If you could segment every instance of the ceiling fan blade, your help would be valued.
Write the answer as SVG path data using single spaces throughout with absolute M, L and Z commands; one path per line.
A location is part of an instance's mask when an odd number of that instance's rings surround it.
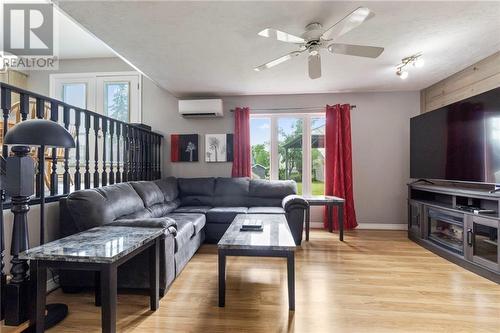
M 318 53 L 314 55 L 309 55 L 308 60 L 308 67 L 309 77 L 312 79 L 316 79 L 321 77 L 321 58 L 319 53 Z
M 268 62 L 264 64 L 254 68 L 255 71 L 261 71 L 273 67 L 291 59 L 301 54 L 304 51 L 293 51 L 283 56 Z
M 331 27 L 324 32 L 322 37 L 326 40 L 335 38 L 340 36 L 348 32 L 357 27 L 374 16 L 375 14 L 366 7 L 359 7 L 352 12 L 336 23 Z
M 376 58 L 384 51 L 384 47 L 378 47 L 358 45 L 344 44 L 334 44 L 329 44 L 328 49 L 329 51 L 336 54 L 341 54 L 355 56 L 372 58 Z
M 282 31 L 270 28 L 266 28 L 258 33 L 258 35 L 263 37 L 275 39 L 283 42 L 292 43 L 299 43 L 297 44 L 305 43 L 305 40 L 302 38 Z

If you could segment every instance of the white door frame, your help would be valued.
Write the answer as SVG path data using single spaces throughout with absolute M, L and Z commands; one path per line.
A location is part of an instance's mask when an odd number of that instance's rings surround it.
M 104 110 L 103 97 L 103 85 L 105 81 L 113 81 L 114 78 L 117 81 L 124 81 L 128 80 L 131 82 L 130 89 L 130 116 L 129 122 L 142 123 L 142 75 L 134 71 L 126 72 L 101 72 L 79 73 L 69 73 L 49 74 L 50 97 L 58 99 L 62 99 L 60 86 L 65 83 L 81 83 L 83 82 L 87 84 L 87 109 L 98 113 L 103 114 Z

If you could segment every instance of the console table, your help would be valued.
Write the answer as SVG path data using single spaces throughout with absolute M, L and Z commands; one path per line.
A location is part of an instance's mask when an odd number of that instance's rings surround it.
M 117 275 L 117 268 L 126 261 L 145 250 L 149 250 L 150 282 L 150 307 L 154 312 L 159 306 L 159 247 L 160 241 L 164 235 L 164 230 L 160 228 L 122 227 L 98 227 L 39 246 L 22 253 L 20 257 L 31 261 L 30 274 L 34 283 L 33 288 L 36 299 L 32 304 L 30 316 L 30 326 L 34 332 L 44 332 L 47 268 L 75 270 L 95 271 L 99 279 L 96 284 L 95 303 L 102 306 L 101 316 L 103 332 L 116 332 Z
M 306 200 L 309 204 L 309 206 L 327 206 L 327 220 L 329 232 L 333 232 L 333 228 L 332 211 L 334 206 L 338 206 L 339 236 L 339 240 L 343 242 L 344 216 L 344 209 L 345 199 L 333 196 L 326 196 L 323 195 L 319 196 L 303 196 L 304 200 Z M 306 211 L 305 232 L 306 230 L 306 241 L 309 241 L 310 221 L 310 207 L 308 207 Z

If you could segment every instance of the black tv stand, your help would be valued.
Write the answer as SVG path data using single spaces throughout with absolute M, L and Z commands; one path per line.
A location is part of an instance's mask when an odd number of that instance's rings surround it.
M 410 185 L 416 184 L 420 182 L 423 182 L 428 184 L 435 185 L 435 183 L 433 183 L 433 182 L 426 179 L 421 178 L 419 179 L 414 181 L 409 184 Z
M 468 184 L 442 183 L 435 184 L 417 183 L 408 184 L 408 237 L 425 248 L 465 268 L 500 284 L 500 198 L 498 194 L 490 193 L 491 187 Z

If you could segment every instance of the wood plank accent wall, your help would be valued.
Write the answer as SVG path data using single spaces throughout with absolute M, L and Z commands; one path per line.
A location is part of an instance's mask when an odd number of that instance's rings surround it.
M 428 112 L 453 103 L 458 101 L 487 91 L 496 88 L 500 87 L 500 51 L 488 57 L 421 91 L 421 113 Z

